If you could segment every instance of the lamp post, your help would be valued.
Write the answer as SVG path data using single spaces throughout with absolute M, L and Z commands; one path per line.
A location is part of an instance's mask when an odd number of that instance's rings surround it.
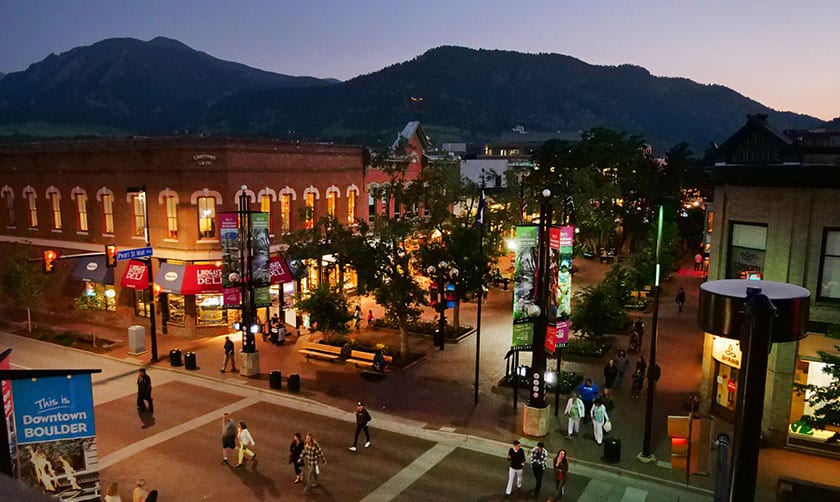
M 445 311 L 447 307 L 446 292 L 446 283 L 456 281 L 459 275 L 459 271 L 454 265 L 442 260 L 436 265 L 430 265 L 426 270 L 430 278 L 432 278 L 437 282 L 438 296 L 437 302 L 434 308 L 439 312 L 438 327 L 434 339 L 434 345 L 439 347 L 440 351 L 445 349 L 445 330 L 446 322 Z
M 148 279 L 147 302 L 149 306 L 151 347 L 152 355 L 152 362 L 157 362 L 158 358 L 158 352 L 156 336 L 156 323 L 153 276 L 152 265 L 152 256 L 147 256 L 147 269 Z M 127 187 L 127 192 L 137 194 L 137 197 L 141 199 L 143 205 L 144 221 L 144 232 L 146 247 L 151 247 L 148 210 L 147 191 L 146 185 L 144 184 L 138 187 L 137 186 Z

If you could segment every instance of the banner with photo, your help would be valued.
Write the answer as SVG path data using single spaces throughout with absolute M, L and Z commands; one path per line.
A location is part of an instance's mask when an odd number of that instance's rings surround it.
M 269 227 L 269 213 L 265 212 L 251 213 L 251 262 L 250 264 L 251 284 L 257 287 L 268 286 L 271 280 L 270 267 L 270 250 Z
M 240 282 L 240 243 L 238 213 L 230 212 L 218 214 L 218 219 L 220 231 L 220 243 L 222 255 L 222 282 L 224 287 L 238 286 Z
M 537 259 L 539 228 L 533 225 L 516 227 L 516 254 L 514 266 L 513 316 L 512 347 L 524 349 L 530 348 L 533 342 L 533 334 L 534 322 L 538 314 L 536 309 Z
M 14 424 L 14 406 L 12 392 L 12 380 L 1 380 L 2 391 L 3 409 L 5 415 L 6 425 L 6 436 L 8 444 L 11 473 L 10 474 L 12 478 L 18 478 L 17 453 L 17 443 Z M 4 351 L 0 356 L 0 370 L 11 370 L 10 354 L 12 350 L 11 348 Z
M 15 397 L 14 408 L 19 469 L 19 477 L 26 483 L 62 500 L 69 501 L 100 500 L 100 483 L 93 400 L 90 374 L 76 374 L 63 376 L 13 380 L 12 391 Z

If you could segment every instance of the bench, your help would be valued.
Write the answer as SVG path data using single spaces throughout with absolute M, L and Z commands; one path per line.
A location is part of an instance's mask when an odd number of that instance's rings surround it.
M 304 342 L 302 348 L 297 351 L 300 353 L 305 354 L 307 358 L 312 357 L 318 357 L 330 360 L 340 359 L 341 354 L 341 347 L 318 343 L 312 343 Z
M 362 367 L 369 368 L 373 365 L 374 353 L 364 351 L 352 350 L 351 353 L 351 357 L 345 361 L 353 363 L 358 367 Z M 390 365 L 393 359 L 391 356 L 383 356 L 385 360 L 387 365 Z

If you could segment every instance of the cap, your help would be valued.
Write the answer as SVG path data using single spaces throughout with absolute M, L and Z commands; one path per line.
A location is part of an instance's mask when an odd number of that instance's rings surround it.
M 361 401 L 360 401 L 356 404 L 359 406 L 364 406 L 364 403 Z

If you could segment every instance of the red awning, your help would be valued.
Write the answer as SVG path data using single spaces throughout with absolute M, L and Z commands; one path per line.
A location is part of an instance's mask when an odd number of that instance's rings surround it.
M 222 267 L 211 264 L 207 265 L 186 265 L 182 284 L 180 294 L 189 295 L 211 293 L 223 293 L 222 276 Z
M 276 256 L 272 256 L 269 263 L 270 279 L 271 284 L 280 284 L 293 281 L 293 277 L 285 260 L 282 256 L 278 255 Z
M 142 290 L 149 289 L 148 277 L 147 266 L 145 262 L 134 260 L 130 260 L 121 279 L 120 284 L 122 288 L 130 288 Z

